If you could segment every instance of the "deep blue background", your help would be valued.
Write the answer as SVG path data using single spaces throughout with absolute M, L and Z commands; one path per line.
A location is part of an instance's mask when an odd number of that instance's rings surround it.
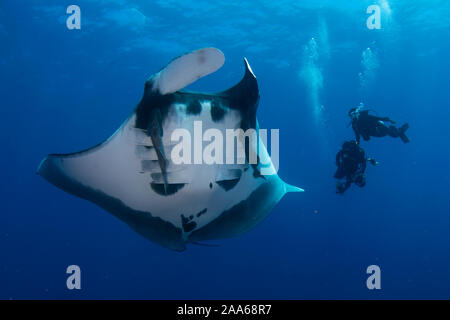
M 450 298 L 450 265 L 449 130 L 450 106 L 449 89 L 450 1 L 378 1 L 383 8 L 382 30 L 368 30 L 366 8 L 377 1 L 281 1 L 169 1 L 76 1 L 82 12 L 82 29 L 69 31 L 65 25 L 67 3 L 59 1 L 21 1 L 3 0 L 0 4 L 0 90 L 1 130 L 0 299 L 39 298 L 157 298 L 161 299 L 268 298 L 308 299 L 315 298 Z M 225 89 L 239 80 L 243 73 L 242 57 L 247 56 L 259 82 L 261 95 L 258 117 L 262 128 L 280 128 L 280 175 L 286 182 L 305 188 L 304 194 L 288 194 L 262 223 L 243 236 L 215 242 L 221 246 L 214 248 L 191 246 L 183 253 L 172 252 L 146 241 L 121 222 L 92 204 L 62 192 L 35 174 L 38 164 L 47 153 L 65 153 L 85 149 L 109 137 L 129 114 L 141 97 L 144 81 L 173 58 L 185 52 L 207 46 L 215 46 L 225 52 L 226 65 L 216 73 L 191 85 L 190 89 L 209 91 Z M 411 143 L 407 145 L 388 137 L 362 144 L 368 154 L 380 161 L 380 167 L 369 167 L 367 173 L 368 185 L 362 189 L 353 187 L 342 197 L 334 193 L 334 156 L 343 141 L 352 137 L 348 124 L 347 110 L 363 101 L 369 107 L 402 123 L 409 122 Z M 323 85 L 316 93 L 325 110 L 317 118 L 310 98 L 314 91 L 301 71 L 313 60 L 314 70 L 322 75 Z M 358 75 L 362 70 L 361 53 L 370 46 L 380 65 L 373 70 L 373 80 L 362 89 Z M 82 268 L 82 291 L 67 291 L 65 268 L 75 263 Z M 378 264 L 382 272 L 382 291 L 370 291 L 365 287 L 367 265 Z M 305 47 L 313 36 L 317 42 L 317 57 L 305 57 Z

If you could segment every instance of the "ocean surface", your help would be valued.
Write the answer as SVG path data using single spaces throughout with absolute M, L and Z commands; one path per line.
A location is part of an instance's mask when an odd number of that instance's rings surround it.
M 446 0 L 275 0 L 245 1 L 223 0 L 75 1 L 1 0 L 0 5 L 0 74 L 1 146 L 0 283 L 0 299 L 386 299 L 450 299 L 450 125 L 450 53 L 450 1 Z M 242 236 L 212 242 L 218 247 L 190 246 L 183 253 L 167 250 L 141 237 L 122 222 L 95 205 L 61 191 L 36 174 L 39 163 L 48 153 L 67 153 L 82 150 L 102 142 L 115 132 L 141 99 L 145 80 L 182 53 L 209 46 L 221 49 L 227 58 L 222 69 L 188 87 L 193 90 L 212 92 L 229 88 L 240 80 L 244 71 L 242 58 L 246 56 L 258 80 L 261 97 L 257 115 L 261 128 L 280 129 L 280 177 L 286 182 L 304 188 L 306 192 L 287 194 L 264 221 Z M 367 154 L 381 162 L 377 167 L 368 166 L 366 188 L 351 187 L 343 196 L 335 194 L 335 155 L 344 141 L 354 138 L 346 112 L 363 102 L 366 107 L 401 124 L 409 122 L 409 145 L 388 137 L 361 143 Z M 73 3 L 81 8 L 81 29 L 68 30 L 66 8 Z M 81 290 L 67 290 L 67 266 L 78 265 L 81 269 Z M 369 265 L 379 265 L 381 272 L 381 290 L 369 290 L 366 285 Z M 369 5 L 377 5 L 381 10 L 380 29 L 368 29 Z

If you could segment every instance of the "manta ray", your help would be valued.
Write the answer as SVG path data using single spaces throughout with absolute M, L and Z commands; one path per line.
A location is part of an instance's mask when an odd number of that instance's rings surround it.
M 50 154 L 40 164 L 37 173 L 54 185 L 71 194 L 94 203 L 124 222 L 140 235 L 157 244 L 176 251 L 184 251 L 187 244 L 232 237 L 242 234 L 264 219 L 287 192 L 300 192 L 304 190 L 284 183 L 273 169 L 267 174 L 260 174 L 263 166 L 274 169 L 266 148 L 258 135 L 258 143 L 245 146 L 245 160 L 232 163 L 195 164 L 177 163 L 171 158 L 176 144 L 171 137 L 174 130 L 181 128 L 193 133 L 195 121 L 201 121 L 203 128 L 212 128 L 224 133 L 228 129 L 259 130 L 256 113 L 260 95 L 256 78 L 246 58 L 244 58 L 245 73 L 241 81 L 227 90 L 216 93 L 203 93 L 184 91 L 185 87 L 200 78 L 216 71 L 225 63 L 224 53 L 215 48 L 204 48 L 183 55 L 173 60 L 163 69 L 149 78 L 145 83 L 143 97 L 129 117 L 109 139 L 89 149 L 69 154 Z M 257 152 L 257 162 L 251 164 L 248 160 L 250 152 Z M 245 144 L 246 139 L 241 137 L 237 143 Z

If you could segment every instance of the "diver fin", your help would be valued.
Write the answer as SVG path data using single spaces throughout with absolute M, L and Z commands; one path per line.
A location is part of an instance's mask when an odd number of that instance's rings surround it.
M 152 90 L 158 92 L 163 95 L 173 93 L 184 88 L 198 79 L 214 72 L 221 68 L 225 61 L 224 54 L 218 49 L 209 47 L 197 50 L 186 54 L 174 59 L 161 71 L 149 80 L 153 81 Z
M 401 139 L 404 143 L 409 143 L 410 141 L 410 140 L 406 135 L 405 133 L 407 129 L 408 131 L 409 125 L 408 123 L 405 124 L 399 129 L 399 135 Z

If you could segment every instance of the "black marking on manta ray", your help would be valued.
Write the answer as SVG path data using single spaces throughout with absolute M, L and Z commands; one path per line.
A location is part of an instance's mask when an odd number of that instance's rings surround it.
M 260 178 L 264 179 L 265 180 L 266 180 L 265 176 L 261 174 L 260 170 L 259 169 L 257 164 L 252 164 L 251 167 L 252 165 L 253 172 L 253 176 L 255 179 Z M 258 157 L 258 164 L 259 162 L 259 155 Z
M 236 178 L 238 179 L 224 180 L 220 181 L 216 181 L 216 185 L 217 184 L 223 189 L 226 191 L 228 191 L 234 188 L 240 180 L 240 178 Z
M 211 117 L 214 122 L 218 122 L 222 120 L 224 118 L 226 111 L 217 101 L 211 101 Z
M 189 115 L 199 115 L 202 111 L 202 107 L 199 101 L 197 100 L 192 100 L 188 105 L 186 109 L 186 114 Z
M 147 130 L 152 120 L 152 116 L 156 113 L 152 112 L 155 110 L 159 110 L 159 113 L 161 121 L 167 117 L 168 112 L 171 105 L 175 100 L 175 95 L 171 94 L 163 95 L 155 93 L 148 93 L 151 89 L 151 85 L 149 85 L 149 82 L 146 82 L 146 87 L 143 98 L 139 103 L 136 109 L 136 114 L 135 127 L 141 129 Z
M 181 214 L 182 227 L 183 227 L 184 232 L 189 232 L 193 230 L 197 227 L 197 223 L 194 221 L 192 221 L 193 217 L 192 215 L 189 217 L 188 218 Z
M 186 184 L 181 183 L 177 184 L 168 184 L 165 188 L 165 184 L 151 183 L 150 185 L 153 191 L 158 194 L 162 196 L 167 196 L 172 195 L 176 193 L 183 188 Z
M 152 137 L 162 137 L 164 134 L 164 132 L 162 124 L 162 119 L 161 112 L 158 108 L 158 110 L 154 110 L 151 115 L 151 123 L 150 121 L 149 126 L 147 129 L 147 133 Z M 152 141 L 153 145 L 154 146 L 157 151 L 158 149 L 158 145 L 156 144 Z
M 192 232 L 188 238 L 188 242 L 202 241 L 206 239 L 210 240 L 230 237 L 227 231 L 238 227 L 240 231 L 230 236 L 235 236 L 244 233 L 253 227 L 258 222 L 265 218 L 266 215 L 272 210 L 274 205 L 268 208 L 265 206 L 266 200 L 271 194 L 270 184 L 263 184 L 258 188 L 252 192 L 248 198 L 238 203 L 231 208 L 222 212 L 218 217 L 206 225 Z M 257 221 L 254 220 L 254 211 L 266 210 L 267 214 L 259 217 Z M 246 225 L 241 225 L 245 221 Z M 274 201 L 275 204 L 278 201 Z
M 162 95 L 151 91 L 152 81 L 146 82 L 144 95 L 136 109 L 136 115 L 135 128 L 147 130 L 152 120 L 154 110 L 159 110 L 160 118 L 162 122 L 167 118 L 171 105 L 175 103 L 182 103 L 187 105 L 186 113 L 190 115 L 197 115 L 201 113 L 202 109 L 200 101 L 211 101 L 211 116 L 214 121 L 220 121 L 225 115 L 226 108 L 240 110 L 242 114 L 243 118 L 255 118 L 256 110 L 259 100 L 259 94 L 256 79 L 248 79 L 247 72 L 246 76 L 235 86 L 225 91 L 217 93 L 201 93 L 185 91 L 180 91 L 172 94 Z M 246 129 L 253 126 L 255 121 L 250 120 L 246 120 L 242 129 Z
M 198 217 L 199 217 L 207 212 L 207 208 L 204 209 L 195 215 Z
M 157 173 L 160 169 L 160 165 L 158 160 L 141 160 L 141 173 L 149 173 L 147 172 L 153 173 Z

